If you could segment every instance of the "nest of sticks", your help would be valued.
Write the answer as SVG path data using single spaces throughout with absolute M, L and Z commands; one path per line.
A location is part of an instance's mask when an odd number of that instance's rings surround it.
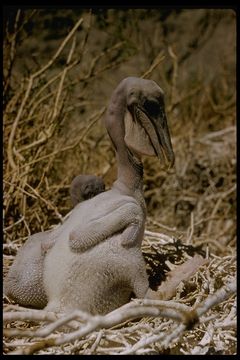
M 170 79 L 158 78 L 159 83 L 164 82 L 168 101 L 166 105 L 176 159 L 175 169 L 166 174 L 154 159 L 144 159 L 144 169 L 145 197 L 148 210 L 148 215 L 142 249 L 149 278 L 150 287 L 154 290 L 170 285 L 171 299 L 163 300 L 132 299 L 130 303 L 104 316 L 94 316 L 78 311 L 68 314 L 51 313 L 40 310 L 21 308 L 4 296 L 4 354 L 33 354 L 236 354 L 236 148 L 235 99 L 231 76 L 225 68 L 220 82 L 214 79 L 206 88 L 201 77 L 194 83 L 189 82 L 186 89 L 177 78 L 184 66 L 170 45 L 165 52 L 160 52 L 139 76 L 153 78 L 158 66 L 164 64 L 164 56 L 168 56 L 172 68 Z M 46 230 L 62 221 L 71 209 L 69 186 L 73 178 L 80 173 L 91 173 L 102 176 L 108 189 L 116 176 L 115 155 L 107 135 L 101 123 L 112 86 L 104 95 L 94 100 L 89 94 L 100 86 L 106 74 L 114 68 L 124 70 L 126 59 L 126 44 L 118 42 L 93 57 L 87 71 L 84 67 L 84 50 L 88 45 L 88 37 L 91 26 L 88 13 L 79 18 L 47 63 L 19 82 L 19 87 L 13 84 L 12 71 L 21 13 L 17 11 L 14 30 L 6 35 L 5 53 L 9 54 L 4 73 L 4 215 L 3 274 L 6 274 L 18 250 L 30 234 Z M 187 263 L 188 269 L 186 274 L 182 271 L 173 290 L 169 275 L 176 279 L 178 273 Z M 71 124 L 79 110 L 82 116 L 78 123 Z M 75 96 L 77 85 L 81 95 L 75 98 L 75 108 L 71 96 Z M 24 21 L 28 21 L 35 14 L 29 11 Z M 80 35 L 76 32 L 83 23 L 86 25 Z M 195 259 L 205 259 L 196 265 Z
M 4 352 L 14 354 L 73 354 L 88 355 L 99 354 L 103 355 L 126 354 L 192 354 L 196 355 L 211 354 L 221 354 L 230 355 L 236 353 L 236 259 L 233 255 L 221 256 L 212 255 L 207 259 L 206 264 L 198 268 L 196 273 L 188 278 L 186 274 L 182 276 L 171 300 L 166 301 L 162 300 L 133 299 L 131 302 L 104 316 L 92 316 L 80 311 L 74 311 L 69 314 L 60 314 L 24 308 L 11 304 L 5 299 L 4 312 Z M 160 245 L 161 250 L 167 249 L 163 263 L 158 258 L 164 259 L 163 252 L 156 252 L 156 246 L 159 250 L 159 242 L 166 242 L 166 237 L 156 233 L 146 237 L 147 243 L 142 246 L 148 267 L 150 284 L 154 289 L 157 282 L 156 277 L 171 268 L 174 273 L 173 258 L 178 258 L 180 262 L 190 260 L 190 266 L 194 268 L 195 259 L 187 254 L 200 251 L 192 246 L 183 246 L 179 241 Z M 181 265 L 175 265 L 179 273 Z

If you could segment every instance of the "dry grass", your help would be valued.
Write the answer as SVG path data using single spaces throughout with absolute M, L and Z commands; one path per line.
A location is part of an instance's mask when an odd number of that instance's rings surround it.
M 30 34 L 28 23 L 40 24 L 45 15 L 38 11 L 16 12 L 13 23 L 5 24 L 7 29 L 4 39 L 4 223 L 4 275 L 19 249 L 29 234 L 48 229 L 61 221 L 71 208 L 68 191 L 71 180 L 80 173 L 92 173 L 103 176 L 108 188 L 116 176 L 115 157 L 111 144 L 101 123 L 111 92 L 120 79 L 130 75 L 143 76 L 155 79 L 166 92 L 166 106 L 176 159 L 175 170 L 168 174 L 164 173 L 155 159 L 144 159 L 145 171 L 145 196 L 148 208 L 147 229 L 160 235 L 145 236 L 143 247 L 152 286 L 159 284 L 171 264 L 178 264 L 199 251 L 210 258 L 209 264 L 202 267 L 194 277 L 178 286 L 174 301 L 194 308 L 229 282 L 236 275 L 236 144 L 235 81 L 235 18 L 231 11 L 210 10 L 184 11 L 177 14 L 173 12 L 165 18 L 153 12 L 129 10 L 127 14 L 129 21 L 124 24 L 124 17 L 121 12 L 110 11 L 106 14 L 70 13 L 71 24 L 60 39 L 54 39 L 54 30 L 48 29 L 50 40 L 45 43 L 39 34 L 39 54 L 33 59 L 31 45 L 36 47 L 36 33 Z M 235 296 L 231 296 L 209 310 L 204 319 L 192 329 L 168 338 L 177 323 L 172 319 L 150 316 L 128 321 L 112 328 L 93 329 L 90 333 L 73 341 L 54 347 L 45 344 L 33 352 L 59 354 L 114 354 L 118 353 L 157 354 L 236 354 L 236 327 Z M 5 333 L 4 352 L 8 353 L 19 347 L 27 350 L 29 342 L 36 342 L 39 338 L 24 337 L 20 330 L 29 328 L 36 332 L 41 322 L 24 320 L 7 323 L 6 329 L 18 329 L 18 337 Z M 4 310 L 13 313 L 19 309 L 17 305 L 9 305 L 9 300 L 4 298 Z M 178 246 L 172 244 L 160 245 L 159 237 L 178 240 Z M 61 339 L 66 332 L 57 328 L 52 337 Z M 197 30 L 197 34 L 187 31 L 186 23 Z M 55 18 L 57 14 L 50 14 L 50 19 Z M 49 52 L 43 47 L 50 44 Z M 23 60 L 20 54 L 26 54 Z

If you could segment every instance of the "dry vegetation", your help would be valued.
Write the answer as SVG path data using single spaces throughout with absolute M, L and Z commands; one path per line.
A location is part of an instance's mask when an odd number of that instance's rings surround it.
M 4 275 L 12 262 L 17 251 L 30 234 L 47 229 L 59 223 L 70 210 L 69 186 L 73 178 L 80 173 L 102 175 L 108 188 L 116 177 L 115 156 L 102 122 L 110 94 L 121 79 L 127 76 L 142 76 L 153 79 L 164 89 L 166 96 L 166 108 L 176 159 L 175 169 L 167 175 L 155 159 L 145 159 L 145 196 L 148 208 L 147 231 L 143 244 L 150 284 L 154 288 L 164 280 L 165 273 L 199 252 L 209 260 L 194 276 L 180 282 L 173 299 L 167 303 L 151 303 L 134 300 L 122 314 L 119 308 L 118 321 L 79 313 L 72 317 L 80 319 L 80 326 L 73 323 L 70 333 L 60 326 L 70 319 L 58 320 L 59 315 L 20 308 L 5 298 L 4 352 L 68 354 L 236 354 L 236 304 L 234 282 L 236 271 L 236 115 L 235 84 L 236 48 L 235 13 L 231 10 L 125 10 L 100 10 L 92 12 L 80 10 L 22 10 L 6 9 L 4 16 L 4 68 L 3 79 L 4 101 L 3 107 L 4 151 L 4 210 Z M 182 320 L 181 313 L 188 313 L 192 309 L 196 310 L 200 320 L 190 329 Z M 141 317 L 139 311 L 139 302 L 142 308 Z M 170 315 L 167 309 L 174 309 Z

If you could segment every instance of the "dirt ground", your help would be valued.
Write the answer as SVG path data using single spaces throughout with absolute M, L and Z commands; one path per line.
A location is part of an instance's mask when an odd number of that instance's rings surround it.
M 146 225 L 148 231 L 165 235 L 175 240 L 175 245 L 160 245 L 157 238 L 145 236 L 143 248 L 151 283 L 159 285 L 169 267 L 169 261 L 175 265 L 196 252 L 210 258 L 210 267 L 178 290 L 176 299 L 188 302 L 193 291 L 202 291 L 203 278 L 212 284 L 205 294 L 212 293 L 234 276 L 236 269 L 236 21 L 236 13 L 230 9 L 128 9 L 124 10 L 110 9 L 61 9 L 23 10 L 6 8 L 4 12 L 4 60 L 3 81 L 4 93 L 3 116 L 4 157 L 3 161 L 4 263 L 5 275 L 18 250 L 30 234 L 48 229 L 57 224 L 72 208 L 69 195 L 69 185 L 75 176 L 82 173 L 102 176 L 108 189 L 116 177 L 116 163 L 114 151 L 103 124 L 104 115 L 112 92 L 119 82 L 127 76 L 143 76 L 157 82 L 165 92 L 165 106 L 176 160 L 174 168 L 167 173 L 155 158 L 144 158 L 144 191 L 148 214 Z M 170 354 L 197 353 L 199 344 L 207 330 L 207 326 L 188 332 L 190 343 L 178 342 L 164 350 L 156 341 L 145 353 Z M 205 346 L 205 354 L 236 354 L 236 328 L 230 328 L 224 340 L 214 323 L 211 338 Z M 85 346 L 72 350 L 71 346 L 60 350 L 50 350 L 54 353 L 79 353 L 108 354 L 109 346 L 100 345 L 92 348 L 92 343 L 87 337 Z M 235 301 L 231 297 L 228 302 L 221 304 L 214 314 L 223 314 L 225 310 L 231 312 Z M 12 348 L 8 337 L 4 352 L 9 353 Z M 7 307 L 11 304 L 5 297 L 3 305 Z M 150 326 L 160 326 L 157 321 Z M 72 36 L 68 36 L 76 24 Z

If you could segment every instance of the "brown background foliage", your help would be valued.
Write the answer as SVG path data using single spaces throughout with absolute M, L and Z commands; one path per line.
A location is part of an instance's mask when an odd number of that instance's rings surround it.
M 198 224 L 194 234 L 197 240 L 207 235 L 218 243 L 217 250 L 223 250 L 235 237 L 235 222 L 236 202 L 234 186 L 236 165 L 235 98 L 236 35 L 234 10 L 226 9 L 165 10 L 117 9 L 95 10 L 91 13 L 82 9 L 42 10 L 22 10 L 19 15 L 13 8 L 5 13 L 4 62 L 4 82 L 5 86 L 4 107 L 4 193 L 5 227 L 9 227 L 24 216 L 24 220 L 5 233 L 8 242 L 45 229 L 59 221 L 59 214 L 64 215 L 71 209 L 68 188 L 74 176 L 83 173 L 102 175 L 108 187 L 116 177 L 116 170 L 114 152 L 102 123 L 103 116 L 97 113 L 106 107 L 111 93 L 120 80 L 127 76 L 141 76 L 149 69 L 148 77 L 154 80 L 165 90 L 166 108 L 176 158 L 175 170 L 170 174 L 166 174 L 155 159 L 145 159 L 145 195 L 148 207 L 148 213 L 153 219 L 184 232 L 189 228 L 191 213 Z M 61 75 L 66 68 L 68 55 L 72 44 L 70 40 L 53 64 L 34 80 L 29 96 L 24 104 L 11 146 L 8 147 L 10 134 L 19 109 L 23 104 L 29 77 L 49 62 L 65 37 L 80 17 L 84 20 L 75 34 L 75 46 L 70 63 L 77 63 L 67 71 L 59 92 Z M 16 166 L 14 171 L 8 162 L 11 150 Z M 156 66 L 151 72 L 151 67 L 155 62 Z M 58 90 L 60 97 L 56 100 Z

